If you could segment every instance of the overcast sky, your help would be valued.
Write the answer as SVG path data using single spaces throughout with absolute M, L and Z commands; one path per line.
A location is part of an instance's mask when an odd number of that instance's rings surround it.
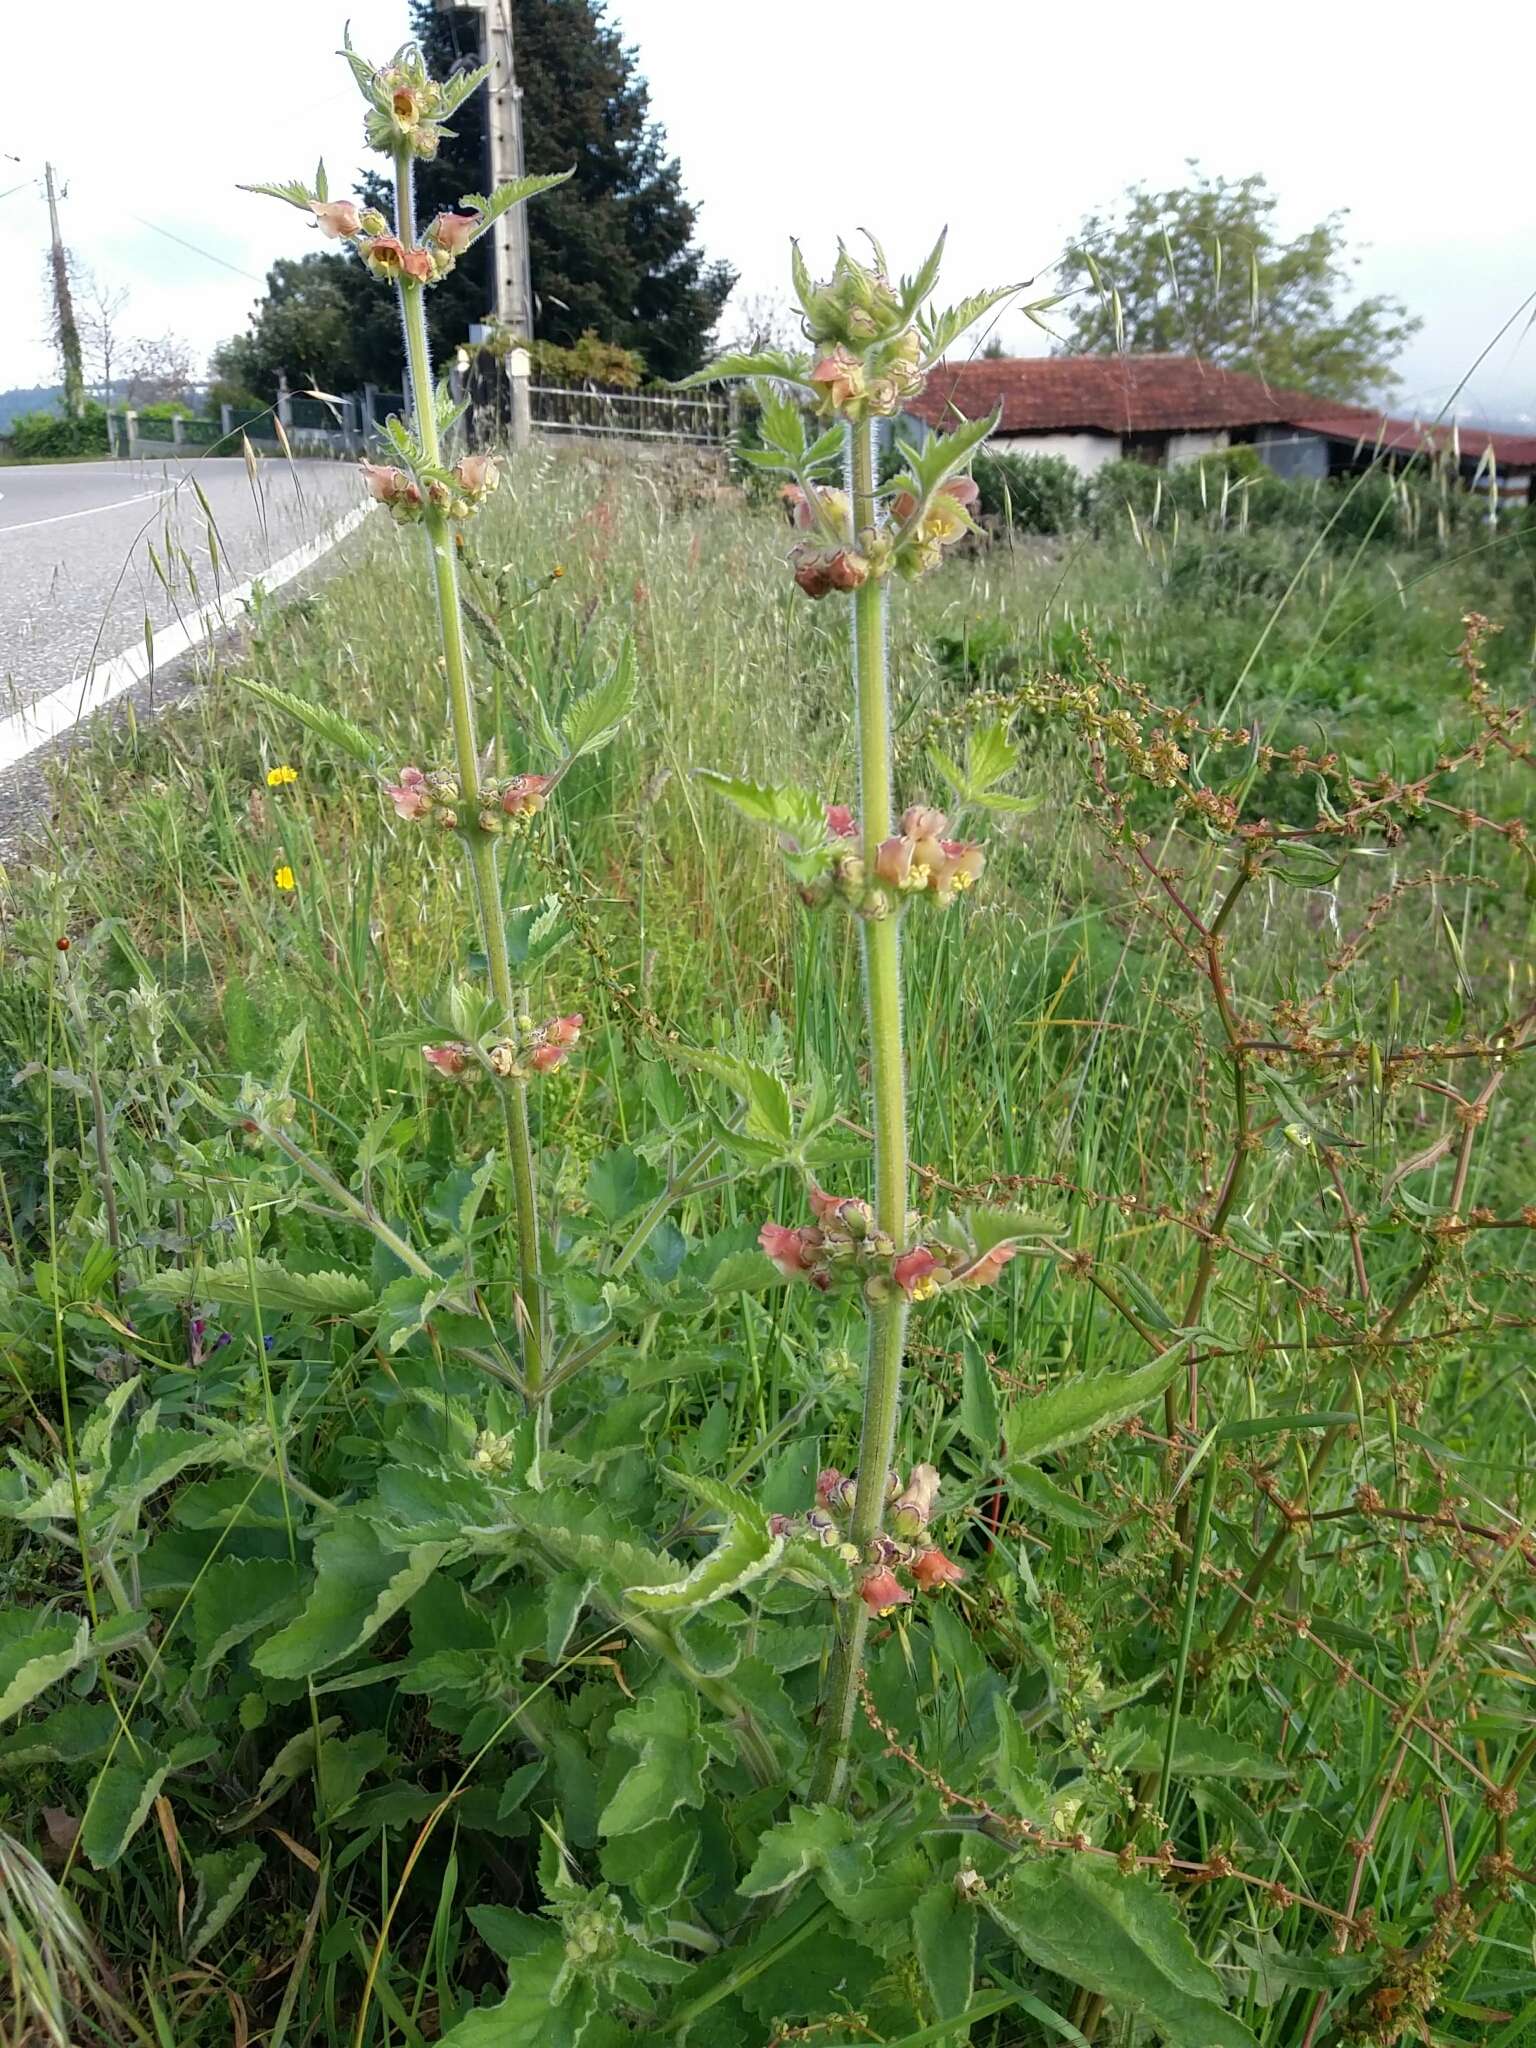
M 946 220 L 952 229 L 945 285 L 955 294 L 1048 271 L 1082 214 L 1109 206 L 1130 181 L 1177 184 L 1188 156 L 1226 177 L 1263 172 L 1292 231 L 1344 206 L 1360 251 L 1359 290 L 1398 295 L 1425 323 L 1403 360 L 1402 409 L 1435 410 L 1470 371 L 1466 403 L 1509 420 L 1536 419 L 1536 332 L 1523 316 L 1494 340 L 1536 285 L 1536 199 L 1528 89 L 1536 72 L 1536 9 L 1526 0 L 1478 0 L 1419 24 L 1399 0 L 1296 0 L 1279 16 L 1217 0 L 1109 0 L 1048 8 L 1016 0 L 765 8 L 756 0 L 616 0 L 610 11 L 634 46 L 701 216 L 704 243 L 742 271 L 742 292 L 783 291 L 787 235 L 800 234 L 815 267 L 839 230 L 874 227 L 897 263 L 915 259 Z M 183 335 L 199 356 L 242 325 L 272 258 L 317 246 L 297 212 L 234 190 L 238 181 L 307 175 L 323 150 L 335 189 L 346 189 L 362 160 L 360 102 L 335 50 L 346 13 L 358 48 L 382 59 L 407 32 L 406 0 L 275 0 L 244 8 L 221 0 L 80 0 L 68 13 L 18 7 L 4 27 L 8 76 L 57 85 L 9 95 L 0 141 L 0 388 L 53 378 L 43 271 L 48 226 L 40 185 L 30 183 L 50 157 L 66 179 L 65 239 L 100 279 L 129 289 L 128 331 Z M 860 65 L 869 117 L 857 138 L 847 132 L 843 60 Z M 1042 351 L 1048 340 L 1015 319 L 1000 330 L 1011 349 Z

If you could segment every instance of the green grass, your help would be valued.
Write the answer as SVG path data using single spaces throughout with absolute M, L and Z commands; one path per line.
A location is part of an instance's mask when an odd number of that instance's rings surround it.
M 901 798 L 938 793 L 924 751 L 1011 709 L 1033 813 L 988 823 L 988 875 L 963 910 L 912 929 L 906 1028 L 924 1209 L 977 1197 L 1036 1208 L 1064 1257 L 1016 1260 L 997 1293 L 915 1323 L 903 1452 L 944 1466 L 949 1537 L 972 1574 L 956 1605 L 912 1615 L 878 1652 L 874 1697 L 929 1771 L 963 1770 L 1006 1805 L 988 1744 L 998 1694 L 1060 1812 L 1047 1830 L 1118 1843 L 1125 1801 L 1166 1739 L 1194 1501 L 1217 1469 L 1183 1717 L 1285 1764 L 1280 1781 L 1176 1771 L 1167 1825 L 1186 1862 L 1214 1854 L 1341 1912 L 1368 1832 L 1359 1895 L 1393 1945 L 1425 1940 L 1452 1846 L 1481 1939 L 1446 1942 L 1435 2038 L 1517 2041 L 1536 2004 L 1528 1909 L 1476 1891 L 1496 1831 L 1475 1774 L 1502 1783 L 1529 1739 L 1532 1571 L 1521 1550 L 1467 1530 L 1530 1530 L 1529 1230 L 1438 1237 L 1455 1161 L 1443 1156 L 1381 1200 L 1385 1177 L 1457 1124 L 1445 1097 L 1373 1072 L 1370 1050 L 1485 1041 L 1533 1001 L 1528 869 L 1518 847 L 1444 814 L 1348 863 L 1334 890 L 1256 886 L 1228 933 L 1235 1001 L 1260 1036 L 1319 986 L 1375 896 L 1404 884 L 1391 916 L 1312 1014 L 1319 1041 L 1360 1055 L 1263 1067 L 1250 1175 L 1202 1312 L 1201 1430 L 1168 1453 L 1156 1410 L 1053 1461 L 1052 1492 L 998 1475 L 995 1433 L 1030 1389 L 1142 1365 L 1183 1315 L 1231 1146 L 1232 1096 L 1208 985 L 1145 916 L 1092 819 L 1083 751 L 1038 678 L 1094 679 L 1083 640 L 1158 700 L 1315 750 L 1320 730 L 1364 772 L 1423 773 L 1465 726 L 1460 613 L 1489 613 L 1494 694 L 1528 700 L 1536 598 L 1529 538 L 1414 553 L 1187 525 L 957 561 L 894 608 Z M 440 1237 L 445 1182 L 496 1143 L 480 1098 L 436 1084 L 416 1050 L 445 985 L 472 964 L 453 848 L 394 820 L 365 772 L 222 674 L 153 725 L 99 733 L 60 768 L 51 841 L 5 877 L 0 1042 L 18 1082 L 0 1116 L 9 1258 L 0 1293 L 9 1436 L 42 1470 L 91 1469 L 75 1441 L 127 1373 L 176 1429 L 243 1429 L 269 1462 L 241 1465 L 262 1505 L 237 1554 L 282 1564 L 317 1516 L 366 1494 L 416 1371 L 495 1427 L 477 1376 L 418 1337 L 396 1357 L 340 1319 L 200 1302 L 203 1338 L 144 1291 L 153 1271 L 267 1257 L 395 1277 L 359 1229 L 227 1132 L 213 1108 L 292 1057 L 293 1133 L 417 1244 Z M 674 1171 L 725 1102 L 684 1055 L 715 1047 L 779 1066 L 798 1098 L 829 1074 L 843 1119 L 830 1184 L 863 1188 L 859 961 L 848 920 L 801 911 L 769 845 L 693 779 L 713 767 L 854 800 L 843 608 L 798 598 L 774 512 L 708 500 L 665 472 L 578 456 L 526 459 L 469 535 L 477 606 L 499 626 L 504 665 L 480 664 L 480 712 L 508 774 L 531 763 L 528 701 L 575 692 L 633 646 L 640 703 L 616 744 L 576 769 L 509 869 L 513 897 L 559 894 L 572 930 L 533 1006 L 587 1014 L 583 1053 L 538 1093 L 544 1201 L 572 1267 L 596 1253 L 599 1180 L 617 1147 Z M 167 1782 L 174 1835 L 149 1818 L 119 1857 L 61 1871 L 96 1951 L 57 1970 L 63 2009 L 95 1979 L 151 2040 L 227 2041 L 232 1998 L 272 2042 L 348 2042 L 377 1947 L 367 2039 L 414 2043 L 504 1975 L 473 1907 L 539 1904 L 541 1820 L 566 1830 L 590 1883 L 598 1854 L 584 1780 L 610 1768 L 609 1718 L 650 1669 L 597 1621 L 579 1674 L 527 1651 L 518 1682 L 578 1731 L 507 1827 L 494 1803 L 540 1744 L 513 1727 L 490 1741 L 447 1684 L 399 1683 L 425 1656 L 459 1654 L 445 1581 L 315 1688 L 257 1682 L 248 1642 L 192 1675 L 196 1602 L 213 1569 L 192 1468 L 147 1497 L 109 1544 L 76 1540 L 92 1502 L 62 1496 L 55 1541 L 0 1521 L 6 1609 L 126 1612 L 125 1641 L 33 1704 L 22 1726 L 79 1691 L 146 1741 L 213 1740 Z M 681 1330 L 645 1317 L 569 1390 L 556 1447 L 655 1539 L 691 1510 L 657 1468 L 746 1475 L 771 1510 L 796 1510 L 818 1465 L 852 1463 L 859 1316 L 778 1290 L 735 1294 Z M 345 712 L 396 766 L 446 754 L 429 595 L 414 535 L 376 521 L 321 595 L 261 614 L 241 672 Z M 1264 2048 L 1301 2042 L 1329 1942 L 1327 1918 L 1219 1874 L 1176 1887 L 1193 1941 Z M 1530 1063 L 1514 1059 L 1477 1132 L 1462 1206 L 1514 1221 L 1532 1194 Z M 678 1257 L 802 1214 L 794 1176 L 719 1166 L 674 1212 Z M 844 2009 L 814 1939 L 719 2006 L 720 2040 L 752 2042 Z M 932 1999 L 896 1942 L 858 1948 L 843 1997 L 879 2039 L 928 2038 Z M 978 1986 L 1018 1983 L 1029 2000 L 976 2018 L 977 2042 L 1043 2043 L 1075 1990 L 985 1932 Z M 11 1761 L 0 1749 L 0 1825 L 37 1852 L 45 1804 L 82 1814 L 102 1762 Z M 193 1863 L 258 1843 L 262 1866 L 225 1925 L 199 1943 Z M 1216 1635 L 1274 1522 L 1265 1491 L 1313 1511 L 1229 1647 Z M 333 1789 L 304 1766 L 255 1814 L 277 1752 L 334 1713 Z M 1530 770 L 1496 755 L 1457 796 L 1494 820 L 1520 814 Z M 1275 771 L 1250 795 L 1251 815 L 1310 816 L 1313 779 Z M 1219 848 L 1177 835 L 1173 854 L 1206 905 L 1230 874 Z M 1333 1136 L 1371 1294 L 1361 1302 L 1344 1208 L 1306 1114 Z M 111 1275 L 92 1091 L 99 1091 L 123 1257 Z M 484 1244 L 482 1290 L 504 1306 L 511 1268 L 499 1229 Z M 466 1793 L 402 1876 L 426 1812 L 466 1772 Z M 890 1813 L 927 1807 L 920 1776 L 885 1765 Z M 1133 817 L 1159 844 L 1172 823 L 1165 797 L 1141 789 Z M 1496 1064 L 1485 1056 L 1432 1071 L 1476 1093 Z M 759 1793 L 729 1823 L 748 1844 L 777 1810 Z M 1313 1486 L 1315 1447 L 1336 1415 L 1350 1425 Z M 1398 1343 L 1358 1341 L 1399 1300 Z M 336 1789 L 377 1750 L 361 1803 Z M 794 1668 L 788 1694 L 807 1713 L 816 1672 Z M 1509 1852 L 1531 1864 L 1529 1820 L 1514 1817 Z M 639 1433 L 598 1441 L 628 1401 Z M 723 1930 L 728 1890 L 691 1909 Z M 1384 1949 L 1347 1997 L 1381 1987 Z M 503 1625 L 529 1627 L 512 1578 Z M 1114 2005 L 1098 2038 L 1132 2038 Z M 1395 1720 L 1416 1699 L 1433 1730 Z

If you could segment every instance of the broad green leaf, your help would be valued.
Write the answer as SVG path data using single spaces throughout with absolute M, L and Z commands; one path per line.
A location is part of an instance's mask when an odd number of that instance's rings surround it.
M 589 1170 L 585 1186 L 586 1198 L 606 1223 L 615 1224 L 658 1196 L 664 1185 L 663 1177 L 630 1147 L 624 1146 L 594 1161 Z
M 1001 1432 L 996 1392 L 986 1357 L 978 1345 L 967 1340 L 963 1355 L 962 1391 L 956 1414 L 961 1431 L 981 1459 L 989 1464 L 998 1451 Z
M 796 784 L 766 785 L 701 768 L 696 775 L 750 821 L 773 826 L 784 836 L 782 850 L 792 877 L 803 882 L 813 882 L 829 868 L 832 856 L 823 801 Z
M 826 1804 L 798 1807 L 790 1818 L 766 1830 L 760 1838 L 752 1866 L 738 1888 L 748 1898 L 778 1893 L 810 1873 L 829 1879 L 834 1890 L 845 1895 L 854 1893 L 874 1876 L 874 1857 L 871 1843 L 859 1836 L 855 1823 L 848 1815 Z
M 1221 1777 L 1242 1780 L 1284 1780 L 1290 1775 L 1287 1767 L 1272 1756 L 1223 1732 L 1182 1715 L 1174 1738 L 1173 1775 L 1184 1777 Z M 1113 1730 L 1116 1738 L 1130 1737 L 1134 1747 L 1122 1759 L 1122 1768 L 1155 1772 L 1162 1764 L 1166 1730 L 1162 1716 L 1143 1710 L 1120 1717 Z
M 381 747 L 363 731 L 331 706 L 300 697 L 275 685 L 236 673 L 235 680 L 249 693 L 294 718 L 307 729 L 370 769 L 374 768 L 380 759 Z
M 767 1514 L 757 1502 L 718 1481 L 692 1477 L 679 1483 L 727 1520 L 720 1542 L 680 1580 L 668 1584 L 632 1583 L 627 1588 L 627 1598 L 650 1613 L 677 1614 L 701 1607 L 737 1591 L 772 1568 L 784 1549 L 784 1539 L 771 1533 Z
M 1033 1963 L 1107 1999 L 1121 2014 L 1146 2018 L 1173 2048 L 1258 2048 L 1250 2029 L 1224 2010 L 1221 1980 L 1196 1954 L 1171 1896 L 1147 1880 L 1092 1866 L 1087 1856 L 1070 1856 L 1018 1867 L 1008 1888 L 989 1891 L 983 1901 L 998 1925 Z
M 194 1860 L 196 1886 L 192 1912 L 182 1953 L 189 1962 L 220 1933 L 243 1901 L 264 1862 L 263 1851 L 253 1842 L 212 1852 Z
M 240 184 L 235 188 L 259 196 L 271 196 L 303 210 L 308 210 L 313 197 L 325 197 L 323 192 L 313 192 L 309 185 L 300 180 L 283 182 Z
M 560 715 L 561 731 L 572 760 L 607 746 L 617 734 L 634 709 L 636 697 L 635 667 L 631 642 L 627 641 L 608 676 L 571 702 Z
M 44 1762 L 78 1763 L 105 1750 L 119 1724 L 110 1706 L 104 1703 L 70 1702 L 0 1740 L 0 1763 L 19 1770 Z
M 355 1514 L 340 1514 L 321 1528 L 314 1545 L 316 1578 L 304 1611 L 258 1649 L 253 1662 L 267 1677 L 300 1679 L 323 1669 L 359 1648 L 420 1589 L 452 1547 L 446 1543 L 422 1543 L 405 1552 L 389 1548 L 372 1523 Z
M 291 1271 L 276 1260 L 262 1257 L 250 1261 L 231 1260 L 204 1267 L 162 1270 L 136 1283 L 136 1291 L 162 1303 L 205 1301 L 218 1306 L 244 1308 L 259 1305 L 264 1311 L 318 1317 L 359 1315 L 372 1306 L 376 1292 L 368 1276 L 347 1268 L 305 1274 Z
M 252 1634 L 288 1616 L 296 1605 L 302 1584 L 293 1563 L 283 1558 L 222 1558 L 204 1569 L 193 1594 L 193 1623 L 197 1668 L 206 1671 Z
M 114 1866 L 146 1818 L 169 1771 L 169 1760 L 141 1743 L 138 1758 L 108 1766 L 95 1783 L 79 1837 L 80 1849 L 98 1871 Z
M 911 1923 L 914 1955 L 939 2019 L 951 2019 L 963 2013 L 972 1996 L 978 1913 L 976 1905 L 961 1896 L 952 1878 L 935 1881 L 922 1894 L 912 1910 Z
M 540 1492 L 509 1496 L 502 1503 L 508 1529 L 541 1542 L 562 1564 L 588 1569 L 608 1583 L 653 1585 L 658 1592 L 682 1577 L 681 1569 L 667 1553 L 648 1547 L 640 1533 L 614 1514 L 603 1502 L 588 1495 L 556 1488 Z
M 667 1818 L 681 1806 L 698 1807 L 704 1803 L 703 1772 L 710 1754 L 700 1734 L 697 1698 L 693 1692 L 673 1684 L 650 1694 L 613 1718 L 611 1740 L 638 1752 L 638 1760 L 618 1786 L 597 1824 L 602 1835 L 625 1835 Z
M 1173 1380 L 1194 1337 L 1187 1333 L 1171 1348 L 1143 1366 L 1128 1373 L 1107 1372 L 1065 1380 L 1037 1395 L 1015 1403 L 1004 1418 L 1004 1433 L 1010 1465 L 1025 1464 L 1068 1447 L 1103 1429 L 1135 1416 Z
M 124 1457 L 111 1475 L 106 1495 L 117 1512 L 129 1513 L 187 1469 L 217 1461 L 220 1454 L 216 1441 L 202 1432 L 182 1429 L 164 1430 L 151 1427 L 138 1429 Z
M 90 1655 L 90 1622 L 86 1616 L 49 1619 L 45 1615 L 12 1610 L 0 1615 L 0 1722 L 9 1719 L 55 1682 L 77 1668 Z
M 561 1936 L 548 1934 L 541 1948 L 517 1956 L 511 1968 L 511 1988 L 498 2004 L 469 2011 L 441 2037 L 440 2048 L 578 2048 L 596 2009 L 596 1994 L 589 1978 L 571 1976 Z
M 1101 1525 L 1103 1517 L 1098 1511 L 1027 1464 L 1015 1463 L 1009 1469 L 1009 1483 L 1012 1489 L 1034 1512 L 1073 1528 L 1094 1528 Z
M 939 360 L 953 343 L 991 308 L 1016 294 L 1021 288 L 1017 283 L 977 293 L 942 312 L 921 317 L 918 321 L 919 333 L 924 345 L 923 359 L 925 367 Z

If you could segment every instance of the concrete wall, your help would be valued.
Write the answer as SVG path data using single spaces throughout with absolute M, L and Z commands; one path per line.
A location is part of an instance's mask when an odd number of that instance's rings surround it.
M 1226 429 L 1173 432 L 1169 434 L 1166 460 L 1169 467 L 1178 466 L 1226 449 L 1230 444 L 1230 436 Z
M 1106 464 L 1119 458 L 1121 454 L 1120 436 L 1089 432 L 1044 432 L 1028 434 L 998 434 L 986 445 L 994 452 L 1035 456 L 1055 456 L 1066 460 L 1084 476 L 1091 476 Z

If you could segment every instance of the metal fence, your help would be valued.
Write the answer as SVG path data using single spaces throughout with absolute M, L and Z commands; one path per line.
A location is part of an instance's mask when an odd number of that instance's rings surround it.
M 663 440 L 707 447 L 723 447 L 728 443 L 734 424 L 732 401 L 724 390 L 681 397 L 663 393 L 614 391 L 593 386 L 569 386 L 529 383 L 530 419 L 534 433 L 615 436 L 628 439 Z

